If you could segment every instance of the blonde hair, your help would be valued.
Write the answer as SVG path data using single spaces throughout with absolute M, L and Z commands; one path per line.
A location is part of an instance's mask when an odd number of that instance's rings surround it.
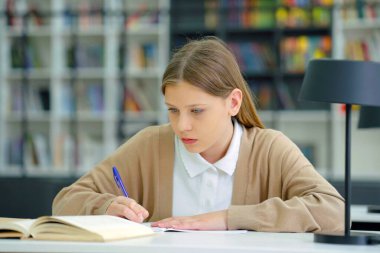
M 165 90 L 168 85 L 174 85 L 181 81 L 185 81 L 199 88 L 212 95 L 225 98 L 236 88 L 240 89 L 243 95 L 242 105 L 238 113 L 235 117 L 239 123 L 248 128 L 255 127 L 264 128 L 264 125 L 258 115 L 253 101 L 251 92 L 240 71 L 239 67 L 235 58 L 225 43 L 216 37 L 209 36 L 199 40 L 190 41 L 174 54 L 165 71 L 162 80 L 162 85 L 161 90 L 165 96 Z

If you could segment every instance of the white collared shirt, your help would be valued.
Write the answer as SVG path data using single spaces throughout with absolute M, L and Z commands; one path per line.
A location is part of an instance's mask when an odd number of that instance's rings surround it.
M 187 216 L 226 209 L 230 206 L 231 202 L 233 186 L 233 176 L 238 158 L 241 139 L 243 130 L 241 125 L 234 119 L 234 133 L 229 147 L 225 156 L 213 164 L 209 163 L 199 153 L 191 153 L 187 151 L 184 145 L 176 135 L 175 140 L 175 159 L 174 168 L 173 191 L 173 206 L 172 208 L 173 216 Z

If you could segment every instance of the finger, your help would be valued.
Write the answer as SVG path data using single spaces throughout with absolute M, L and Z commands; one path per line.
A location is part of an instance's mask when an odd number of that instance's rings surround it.
M 119 203 L 129 207 L 137 215 L 142 217 L 141 220 L 142 220 L 141 222 L 149 216 L 149 212 L 142 206 L 139 204 L 133 199 L 122 196 L 120 196 L 116 198 L 116 201 Z
M 169 222 L 174 218 L 171 217 L 169 218 L 167 218 L 157 221 L 151 223 L 151 226 L 156 227 L 157 227 L 161 225 L 165 224 Z
M 181 219 L 173 218 L 168 218 L 160 221 L 158 221 L 155 223 L 151 225 L 154 226 L 162 228 L 175 228 L 180 226 L 180 224 L 182 221 Z
M 133 200 L 134 201 L 130 202 L 129 207 L 131 209 L 137 214 L 141 216 L 143 220 L 149 216 L 149 212 L 142 206 L 135 201 Z
M 173 224 L 172 228 L 178 229 L 193 230 L 199 230 L 200 228 L 200 222 L 193 220 L 182 220 L 175 224 Z
M 123 212 L 123 216 L 130 220 L 135 222 L 142 223 L 144 219 L 141 215 L 142 214 L 135 213 L 134 211 L 127 207 L 123 205 L 122 206 Z
M 170 218 L 155 222 L 151 225 L 154 226 L 164 228 L 184 229 L 189 230 L 197 230 L 201 229 L 201 222 L 197 219 L 193 217 L 172 217 L 174 218 Z
M 127 206 L 123 204 L 120 204 L 116 202 L 113 202 L 110 206 L 107 211 L 107 215 L 108 214 L 121 217 L 126 218 L 132 221 L 137 222 L 142 222 L 143 219 L 140 217 L 132 210 Z

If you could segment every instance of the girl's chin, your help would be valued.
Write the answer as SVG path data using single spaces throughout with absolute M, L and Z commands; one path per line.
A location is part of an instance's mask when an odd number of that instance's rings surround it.
M 191 145 L 184 144 L 185 147 L 188 152 L 193 153 L 200 153 L 204 151 L 200 148 L 194 145 L 189 144 Z

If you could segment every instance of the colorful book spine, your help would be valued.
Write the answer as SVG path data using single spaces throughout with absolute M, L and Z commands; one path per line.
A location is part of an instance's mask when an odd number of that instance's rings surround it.
M 298 36 L 296 37 L 288 37 L 284 39 L 281 43 L 281 57 L 285 72 L 296 73 L 303 73 L 307 64 L 310 59 L 317 58 L 321 58 L 328 57 L 331 53 L 331 36 Z
M 242 71 L 246 71 L 265 72 L 273 70 L 274 66 L 275 59 L 274 54 L 272 50 L 268 45 L 264 43 L 250 42 L 243 42 L 239 43 L 229 43 L 229 46 L 237 59 L 239 65 Z

